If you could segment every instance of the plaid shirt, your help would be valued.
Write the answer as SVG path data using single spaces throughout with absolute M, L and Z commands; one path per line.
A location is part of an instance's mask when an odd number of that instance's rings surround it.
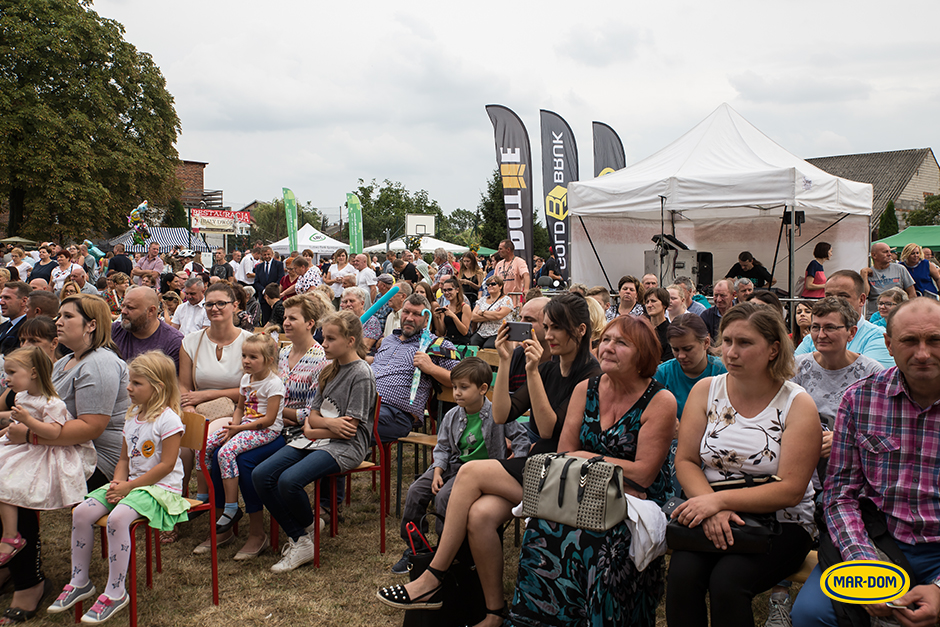
M 410 403 L 410 392 L 415 368 L 413 360 L 418 351 L 420 340 L 420 332 L 405 340 L 401 334 L 401 329 L 396 329 L 392 334 L 384 339 L 372 365 L 378 393 L 382 398 L 382 403 L 410 413 L 418 419 L 423 420 L 424 411 L 431 392 L 432 377 L 422 373 L 414 404 Z M 438 344 L 433 342 L 427 351 L 435 365 L 451 370 L 459 363 L 454 345 L 450 341 L 444 340 Z
M 868 497 L 886 516 L 889 533 L 898 541 L 908 544 L 940 543 L 940 406 L 939 402 L 923 410 L 912 399 L 898 368 L 893 367 L 858 382 L 846 390 L 835 421 L 832 449 L 824 497 L 826 524 L 844 560 L 879 559 L 865 530 L 858 505 L 859 498 Z
M 434 283 L 438 284 L 449 276 L 452 276 L 454 273 L 453 267 L 449 263 L 445 262 L 446 263 L 442 263 L 435 275 Z

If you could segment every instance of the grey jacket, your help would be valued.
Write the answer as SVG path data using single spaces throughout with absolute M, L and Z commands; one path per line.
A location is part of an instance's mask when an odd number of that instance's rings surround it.
M 515 457 L 526 457 L 530 443 L 525 428 L 515 421 L 505 424 L 496 424 L 492 418 L 492 403 L 485 398 L 480 413 L 485 444 L 490 459 L 506 459 L 506 438 L 511 439 L 511 447 Z M 431 467 L 440 467 L 444 471 L 450 469 L 455 470 L 463 463 L 460 459 L 459 441 L 467 426 L 467 414 L 463 407 L 457 406 L 447 412 L 439 427 L 437 444 L 433 450 L 433 463 Z

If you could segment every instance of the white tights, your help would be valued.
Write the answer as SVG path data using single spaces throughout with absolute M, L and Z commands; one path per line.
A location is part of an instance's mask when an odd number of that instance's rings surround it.
M 107 531 L 109 558 L 109 578 L 104 591 L 112 600 L 122 598 L 125 593 L 125 583 L 130 557 L 130 524 L 141 515 L 130 506 L 119 503 L 108 516 Z M 72 544 L 72 573 L 70 585 L 77 588 L 85 586 L 89 581 L 89 569 L 94 543 L 94 523 L 103 516 L 108 514 L 107 508 L 97 500 L 91 498 L 84 501 L 73 510 Z

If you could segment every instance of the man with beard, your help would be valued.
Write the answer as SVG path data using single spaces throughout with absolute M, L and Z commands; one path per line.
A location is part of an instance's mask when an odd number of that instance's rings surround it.
M 152 350 L 159 350 L 171 358 L 179 370 L 179 355 L 183 334 L 158 318 L 160 296 L 152 289 L 139 286 L 132 286 L 126 292 L 121 311 L 121 320 L 113 323 L 111 332 L 113 341 L 117 346 L 123 359 L 129 363 L 139 354 Z
M 405 301 L 401 311 L 401 327 L 385 338 L 372 363 L 378 394 L 383 398 L 379 416 L 379 434 L 384 441 L 406 436 L 412 429 L 415 423 L 423 422 L 424 411 L 432 389 L 432 379 L 444 387 L 451 387 L 450 370 L 459 363 L 454 345 L 445 339 L 432 335 L 432 342 L 426 352 L 419 351 L 420 338 L 429 316 L 423 312 L 430 307 L 430 303 L 421 294 L 412 294 Z M 414 403 L 410 399 L 410 391 L 416 367 L 422 374 Z

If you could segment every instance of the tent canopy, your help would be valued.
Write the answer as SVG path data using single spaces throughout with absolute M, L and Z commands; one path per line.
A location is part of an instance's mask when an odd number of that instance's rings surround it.
M 419 249 L 424 253 L 431 253 L 438 248 L 442 248 L 446 251 L 456 254 L 461 254 L 470 251 L 468 247 L 446 242 L 427 236 L 423 236 L 420 241 Z M 405 250 L 405 245 L 403 239 L 399 238 L 391 242 L 388 249 L 395 252 Z M 378 253 L 385 252 L 386 248 L 385 242 L 364 249 L 364 253 Z
M 877 241 L 880 243 L 885 243 L 894 248 L 902 249 L 908 244 L 915 243 L 922 247 L 935 248 L 940 248 L 940 226 L 917 226 L 913 227 L 909 227 L 894 235 Z
M 163 227 L 147 227 L 151 237 L 142 245 L 133 244 L 133 230 L 129 230 L 107 242 L 112 246 L 119 243 L 124 244 L 126 252 L 147 252 L 150 243 L 155 241 L 160 244 L 160 252 L 170 252 L 176 245 L 184 249 L 188 248 L 198 252 L 207 252 L 211 250 L 200 235 L 192 234 L 187 228 Z
M 675 236 L 693 250 L 713 253 L 714 270 L 711 282 L 694 277 L 697 283 L 713 282 L 724 276 L 742 250 L 751 251 L 771 272 L 784 209 L 805 212 L 806 222 L 797 234 L 796 278 L 800 277 L 811 258 L 815 241 L 832 242 L 834 257 L 827 270 L 863 267 L 867 259 L 868 227 L 872 198 L 872 186 L 834 177 L 785 150 L 724 103 L 708 117 L 676 141 L 638 163 L 608 175 L 569 185 L 567 195 L 572 224 L 572 276 L 578 281 L 602 285 L 605 279 L 591 245 L 596 249 L 613 284 L 623 274 L 641 275 L 644 271 L 644 251 L 653 249 L 652 236 L 662 231 Z M 785 238 L 780 241 L 777 269 L 778 286 L 785 287 L 788 252 Z
M 297 235 L 298 243 L 298 252 L 308 249 L 319 255 L 332 255 L 337 249 L 344 249 L 348 251 L 349 245 L 338 241 L 322 233 L 306 222 L 298 231 Z M 275 243 L 271 244 L 271 248 L 276 252 L 282 255 L 290 254 L 291 250 L 289 240 L 289 238 L 285 238 Z

